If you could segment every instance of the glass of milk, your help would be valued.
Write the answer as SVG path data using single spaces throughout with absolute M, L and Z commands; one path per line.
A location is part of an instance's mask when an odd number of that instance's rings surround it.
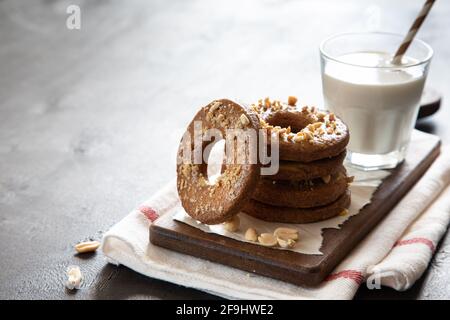
M 348 125 L 350 132 L 350 140 L 348 148 L 348 160 L 352 165 L 364 170 L 371 170 L 393 168 L 403 161 L 417 116 L 419 108 L 419 104 L 433 51 L 429 45 L 419 40 L 414 40 L 411 44 L 401 63 L 397 65 L 392 63 L 393 54 L 404 38 L 400 35 L 385 33 L 353 33 L 333 36 L 323 41 L 320 47 L 323 94 L 326 108 L 332 111 L 342 119 Z

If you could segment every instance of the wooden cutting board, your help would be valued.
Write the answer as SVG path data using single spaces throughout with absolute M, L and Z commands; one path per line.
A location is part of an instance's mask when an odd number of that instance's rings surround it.
M 392 171 L 391 175 L 385 179 L 373 196 L 371 203 L 362 209 L 358 215 L 352 217 L 344 223 L 340 229 L 325 229 L 323 233 L 324 239 L 321 249 L 324 255 L 308 255 L 290 251 L 273 249 L 249 243 L 242 242 L 219 235 L 207 233 L 172 219 L 172 215 L 163 215 L 150 226 L 150 240 L 153 244 L 179 252 L 237 268 L 299 285 L 313 286 L 320 283 L 333 269 L 362 239 L 399 201 L 415 183 L 426 171 L 439 154 L 440 146 L 440 141 L 424 139 L 422 135 L 421 138 L 411 141 L 409 152 L 404 163 Z

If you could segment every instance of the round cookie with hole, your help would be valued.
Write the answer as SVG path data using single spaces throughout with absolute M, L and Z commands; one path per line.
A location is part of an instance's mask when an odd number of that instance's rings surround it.
M 269 131 L 270 133 L 279 135 L 279 155 L 281 160 L 308 162 L 337 156 L 344 151 L 349 141 L 349 132 L 347 127 L 344 122 L 332 113 L 320 110 L 315 107 L 304 106 L 299 109 L 296 105 L 297 100 L 290 96 L 289 103 L 285 103 L 267 98 L 251 105 L 252 110 L 258 114 L 261 120 L 261 127 Z
M 237 103 L 227 99 L 220 99 L 212 102 L 199 111 L 189 125 L 180 144 L 177 159 L 177 190 L 183 207 L 191 217 L 205 224 L 218 224 L 227 221 L 240 211 L 243 205 L 253 193 L 260 176 L 260 165 L 254 156 L 258 145 L 258 131 L 260 127 L 259 117 L 252 111 Z M 221 175 L 212 183 L 208 177 L 208 158 L 212 146 L 222 139 L 226 141 L 225 161 Z

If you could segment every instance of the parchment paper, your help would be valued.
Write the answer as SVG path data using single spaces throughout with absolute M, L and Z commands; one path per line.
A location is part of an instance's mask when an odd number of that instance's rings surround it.
M 295 224 L 275 223 L 263 221 L 250 216 L 242 212 L 239 213 L 240 223 L 240 229 L 236 232 L 229 232 L 224 229 L 222 225 L 205 225 L 195 220 L 188 215 L 181 206 L 174 216 L 175 220 L 182 222 L 208 233 L 214 233 L 241 241 L 247 242 L 243 236 L 248 227 L 252 227 L 256 229 L 258 233 L 273 233 L 276 228 L 281 227 L 286 227 L 298 229 L 299 233 L 299 240 L 294 248 L 290 249 L 285 249 L 274 246 L 274 250 L 291 250 L 299 253 L 321 255 L 320 249 L 323 241 L 322 230 L 326 228 L 334 228 L 339 229 L 342 224 L 352 216 L 358 214 L 361 208 L 370 203 L 373 194 L 384 178 L 388 176 L 391 172 L 384 170 L 370 171 L 366 172 L 358 170 L 346 165 L 348 176 L 356 177 L 350 186 L 351 194 L 351 204 L 348 215 L 340 216 L 320 222 L 307 224 Z

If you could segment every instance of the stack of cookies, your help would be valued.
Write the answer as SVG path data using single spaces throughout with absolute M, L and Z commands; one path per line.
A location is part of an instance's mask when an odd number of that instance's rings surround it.
M 260 115 L 261 127 L 267 129 L 269 134 L 279 136 L 279 169 L 276 174 L 268 176 L 261 176 L 252 197 L 241 210 L 250 215 L 266 221 L 289 223 L 308 223 L 320 221 L 342 214 L 346 214 L 350 203 L 350 193 L 348 185 L 352 180 L 347 174 L 343 163 L 349 138 L 348 129 L 340 119 L 331 113 L 305 106 L 300 108 L 296 106 L 297 98 L 289 97 L 287 104 L 267 99 L 261 100 L 256 104 L 252 105 L 253 110 Z

